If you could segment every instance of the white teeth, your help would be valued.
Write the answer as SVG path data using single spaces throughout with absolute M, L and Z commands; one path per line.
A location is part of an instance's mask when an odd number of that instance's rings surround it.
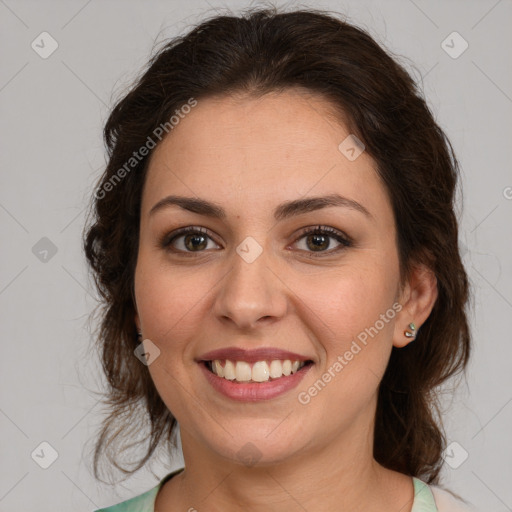
M 235 374 L 235 367 L 232 361 L 226 360 L 226 362 L 224 368 L 224 378 L 228 380 L 234 380 L 236 375 Z M 220 361 L 215 361 L 218 362 L 220 365 Z M 215 370 L 215 365 L 214 368 Z
M 268 381 L 270 376 L 270 372 L 269 367 L 266 361 L 259 361 L 254 364 L 252 368 L 252 380 L 257 382 L 261 382 Z
M 305 365 L 305 361 L 277 360 L 255 362 L 251 367 L 250 363 L 243 361 L 238 361 L 234 362 L 229 360 L 222 361 L 218 360 L 211 361 L 213 373 L 228 380 L 235 380 L 239 382 L 246 382 L 250 381 L 259 382 L 268 382 L 270 378 L 275 379 L 295 373 Z
M 274 378 L 278 378 L 282 376 L 282 365 L 281 361 L 277 360 L 272 360 L 270 366 L 270 377 Z
M 247 381 L 251 380 L 252 373 L 251 372 L 251 367 L 249 363 L 241 361 L 237 361 L 236 366 L 235 373 L 237 382 L 238 381 Z
M 221 377 L 224 377 L 224 370 L 219 360 L 215 360 L 214 362 L 213 360 L 213 365 L 214 373 Z

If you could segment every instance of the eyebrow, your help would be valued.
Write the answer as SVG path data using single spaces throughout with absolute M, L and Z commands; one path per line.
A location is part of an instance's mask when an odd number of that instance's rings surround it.
M 277 206 L 274 211 L 274 220 L 281 221 L 297 215 L 303 214 L 329 207 L 343 207 L 358 211 L 362 213 L 370 219 L 374 219 L 373 215 L 361 204 L 354 200 L 342 196 L 338 194 L 332 194 L 325 196 L 309 197 L 285 202 Z M 157 202 L 151 209 L 149 213 L 151 216 L 158 211 L 170 206 L 175 205 L 185 210 L 205 216 L 220 219 L 225 219 L 227 215 L 225 210 L 218 204 L 199 198 L 170 195 Z

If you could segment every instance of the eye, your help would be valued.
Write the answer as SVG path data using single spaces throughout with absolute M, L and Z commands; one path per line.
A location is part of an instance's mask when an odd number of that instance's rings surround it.
M 333 228 L 322 226 L 318 226 L 312 229 L 310 227 L 302 229 L 301 234 L 298 240 L 305 239 L 306 251 L 312 248 L 312 252 L 306 256 L 310 257 L 319 257 L 336 253 L 348 247 L 352 246 L 352 239 Z M 339 246 L 329 251 L 323 250 L 329 248 L 331 244 L 329 239 L 334 238 L 339 244 Z
M 190 226 L 173 232 L 163 237 L 159 244 L 164 249 L 172 247 L 175 252 L 189 253 L 198 252 L 202 252 L 203 249 L 212 248 L 208 246 L 208 239 L 213 240 L 208 233 L 208 231 L 203 228 Z M 180 243 L 176 244 L 179 239 L 183 239 Z
M 303 228 L 297 241 L 305 239 L 306 249 L 300 249 L 306 251 L 308 257 L 319 257 L 336 253 L 347 247 L 353 246 L 350 238 L 334 228 L 322 226 Z M 160 239 L 159 246 L 163 249 L 168 249 L 176 253 L 187 254 L 204 252 L 205 249 L 213 249 L 207 245 L 209 239 L 219 248 L 218 244 L 215 242 L 206 229 L 199 227 L 189 226 L 165 235 Z M 335 239 L 339 245 L 335 248 L 327 251 L 331 244 L 330 239 Z

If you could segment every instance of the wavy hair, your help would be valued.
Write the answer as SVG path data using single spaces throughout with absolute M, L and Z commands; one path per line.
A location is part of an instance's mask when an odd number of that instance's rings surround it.
M 94 473 L 99 479 L 99 461 L 105 454 L 111 464 L 128 475 L 142 468 L 163 441 L 169 450 L 174 447 L 177 422 L 160 397 L 146 368 L 133 354 L 137 343 L 134 315 L 133 283 L 138 247 L 141 195 L 151 149 L 146 156 L 131 162 L 134 152 L 156 139 L 155 134 L 188 100 L 239 94 L 258 96 L 299 86 L 326 99 L 353 133 L 364 142 L 389 195 L 396 224 L 401 283 L 405 283 L 415 263 L 425 263 L 437 277 L 438 296 L 432 311 L 418 333 L 415 341 L 402 349 L 393 347 L 389 363 L 379 386 L 374 439 L 374 458 L 384 467 L 437 484 L 446 442 L 441 416 L 438 387 L 450 377 L 465 370 L 470 354 L 470 335 L 466 311 L 469 298 L 469 282 L 458 249 L 458 223 L 454 209 L 459 167 L 451 144 L 433 116 L 417 84 L 401 64 L 366 32 L 328 11 L 309 9 L 281 12 L 275 7 L 245 10 L 240 16 L 217 15 L 192 28 L 187 34 L 164 42 L 121 100 L 112 108 L 103 130 L 109 159 L 91 204 L 90 221 L 84 230 L 83 243 L 86 257 L 101 297 L 101 319 L 96 340 L 108 385 L 106 396 L 109 414 L 103 421 L 94 449 Z M 130 466 L 120 464 L 121 454 L 135 444 L 146 444 L 144 454 Z M 141 431 L 142 420 L 149 427 L 145 438 L 129 444 Z

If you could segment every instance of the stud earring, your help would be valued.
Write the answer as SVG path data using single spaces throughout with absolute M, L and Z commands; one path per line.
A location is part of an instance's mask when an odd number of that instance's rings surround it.
M 404 331 L 404 335 L 408 338 L 412 338 L 411 342 L 412 340 L 413 342 L 416 336 L 416 327 L 414 323 L 412 322 L 409 324 L 409 329 L 410 327 L 411 331 L 406 330 Z

